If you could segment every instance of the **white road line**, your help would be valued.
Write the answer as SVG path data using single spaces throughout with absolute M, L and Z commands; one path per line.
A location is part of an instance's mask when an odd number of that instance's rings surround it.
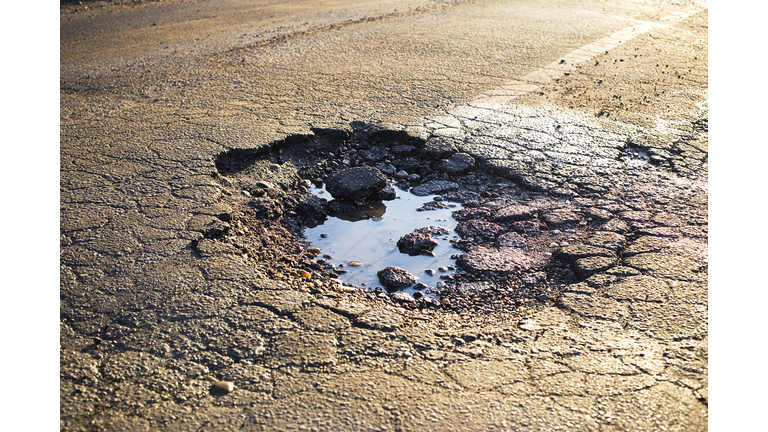
M 560 77 L 577 69 L 577 67 L 590 61 L 596 57 L 653 29 L 667 27 L 667 23 L 680 21 L 708 8 L 705 2 L 702 6 L 689 6 L 686 10 L 673 13 L 660 18 L 658 22 L 639 21 L 633 25 L 614 32 L 608 36 L 578 48 L 572 51 L 554 62 L 549 64 L 518 79 L 513 80 L 498 88 L 485 92 L 467 104 L 472 107 L 481 108 L 495 108 L 505 104 L 518 97 L 534 91 Z

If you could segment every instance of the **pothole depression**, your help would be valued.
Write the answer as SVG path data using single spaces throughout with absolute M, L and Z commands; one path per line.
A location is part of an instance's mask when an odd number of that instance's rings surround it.
M 232 210 L 218 216 L 222 223 L 214 225 L 194 247 L 201 260 L 227 254 L 237 256 L 269 278 L 322 297 L 355 296 L 394 303 L 414 312 L 483 315 L 513 318 L 555 300 L 562 288 L 616 264 L 624 239 L 610 233 L 601 236 L 589 235 L 596 226 L 605 222 L 601 214 L 577 208 L 569 200 L 526 189 L 510 179 L 495 174 L 489 167 L 440 140 L 362 123 L 352 123 L 348 129 L 314 129 L 308 135 L 293 135 L 258 149 L 234 149 L 219 154 L 216 160 L 218 182 Z

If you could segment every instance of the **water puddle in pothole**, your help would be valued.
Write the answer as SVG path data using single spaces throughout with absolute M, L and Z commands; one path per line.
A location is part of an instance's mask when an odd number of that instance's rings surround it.
M 340 270 L 339 278 L 343 283 L 369 289 L 380 287 L 385 291 L 377 275 L 378 271 L 390 266 L 402 268 L 415 276 L 419 282 L 435 289 L 442 275 L 450 275 L 454 272 L 455 261 L 451 256 L 462 252 L 452 247 L 451 241 L 459 238 L 454 232 L 457 222 L 452 216 L 452 212 L 463 207 L 457 203 L 445 203 L 443 208 L 418 211 L 424 204 L 434 200 L 437 195 L 419 196 L 397 189 L 397 199 L 373 202 L 367 205 L 359 206 L 353 211 L 337 214 L 316 227 L 306 228 L 304 232 L 306 240 L 310 245 L 322 251 L 318 258 Z M 450 230 L 448 235 L 433 235 L 438 244 L 432 251 L 434 256 L 421 255 L 413 256 L 400 252 L 396 243 L 402 236 L 423 227 L 438 227 Z M 322 188 L 312 187 L 312 194 L 330 200 L 330 195 Z M 417 290 L 411 286 L 402 290 L 413 295 Z M 433 294 L 433 290 L 425 289 L 420 292 L 425 295 Z

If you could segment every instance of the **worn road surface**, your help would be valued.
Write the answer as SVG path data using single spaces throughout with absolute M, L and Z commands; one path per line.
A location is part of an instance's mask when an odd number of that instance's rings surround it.
M 708 429 L 708 11 L 701 1 L 578 0 L 464 1 L 393 0 L 383 2 L 200 0 L 133 1 L 62 3 L 60 15 L 60 426 L 65 431 L 119 430 L 514 431 L 702 431 Z M 238 209 L 253 202 L 242 178 L 223 176 L 216 164 L 218 155 L 233 149 L 260 149 L 297 134 L 350 132 L 361 128 L 414 138 L 424 146 L 418 157 L 437 160 L 460 153 L 498 183 L 482 185 L 485 208 L 495 209 L 507 190 L 533 210 L 498 229 L 507 233 L 535 225 L 525 238 L 558 232 L 565 237 L 546 254 L 574 275 L 547 297 L 491 305 L 472 295 L 422 309 L 406 308 L 389 298 L 337 286 L 329 279 L 302 277 L 301 260 L 277 259 L 276 250 L 287 254 L 294 240 L 280 225 L 257 225 L 284 214 L 267 206 L 251 226 Z M 290 165 L 267 161 L 264 169 L 256 168 L 264 197 L 287 203 L 301 193 Z M 471 252 L 476 267 L 512 248 L 494 244 Z

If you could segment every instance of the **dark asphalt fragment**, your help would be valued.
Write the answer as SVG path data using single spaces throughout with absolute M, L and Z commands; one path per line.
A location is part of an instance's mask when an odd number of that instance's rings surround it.
M 465 173 L 475 165 L 475 159 L 471 156 L 465 153 L 456 153 L 449 158 L 442 161 L 440 165 L 440 169 L 452 175 L 460 175 Z
M 398 240 L 397 245 L 400 252 L 413 256 L 419 255 L 426 251 L 431 251 L 439 244 L 434 239 L 431 234 L 414 232 L 405 235 Z
M 416 284 L 417 278 L 405 270 L 397 267 L 387 267 L 378 271 L 377 274 L 382 285 L 390 289 L 401 289 Z
M 435 180 L 415 187 L 411 189 L 411 193 L 418 196 L 423 196 L 439 194 L 447 192 L 455 191 L 459 189 L 459 184 L 454 182 L 439 180 Z
M 387 186 L 387 180 L 383 173 L 377 168 L 366 166 L 339 170 L 329 174 L 325 189 L 336 199 L 344 199 L 354 201 L 358 201 L 373 197 L 377 197 Z

